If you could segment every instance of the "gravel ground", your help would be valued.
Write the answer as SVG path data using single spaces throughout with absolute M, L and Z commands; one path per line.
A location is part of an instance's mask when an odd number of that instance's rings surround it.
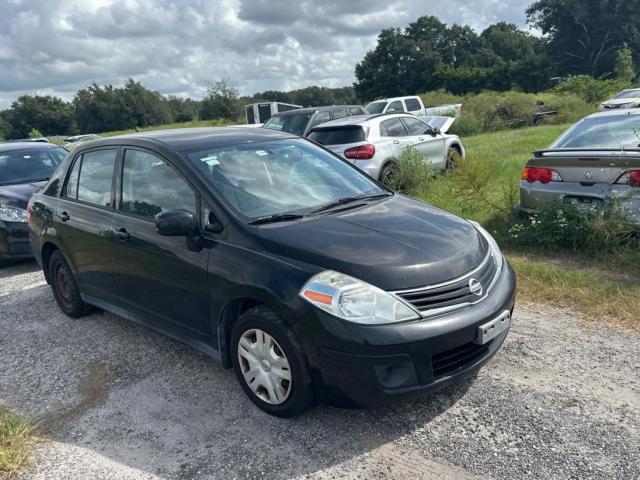
M 102 312 L 75 322 L 61 314 L 36 265 L 29 262 L 0 271 L 0 402 L 37 421 L 45 439 L 35 448 L 33 465 L 21 473 L 21 479 L 271 478 L 322 479 L 345 478 L 371 479 L 394 478 L 481 479 L 640 479 L 640 336 L 596 326 L 584 326 L 568 315 L 547 309 L 517 308 L 512 330 L 502 350 L 475 378 L 424 399 L 379 410 L 358 411 L 319 407 L 294 420 L 275 419 L 257 410 L 244 395 L 232 372 L 223 370 L 215 361 L 149 330 Z

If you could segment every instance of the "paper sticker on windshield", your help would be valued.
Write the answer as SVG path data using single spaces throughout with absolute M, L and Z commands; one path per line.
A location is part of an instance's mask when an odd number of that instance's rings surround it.
M 269 154 L 266 151 L 262 150 L 258 150 L 257 149 L 256 154 L 260 156 L 265 156 Z
M 206 157 L 201 158 L 200 160 L 210 166 L 220 165 L 219 164 L 220 162 L 219 161 L 216 154 L 212 156 Z

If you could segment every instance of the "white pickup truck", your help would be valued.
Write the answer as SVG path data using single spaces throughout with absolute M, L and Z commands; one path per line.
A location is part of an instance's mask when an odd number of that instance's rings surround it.
M 429 107 L 425 107 L 420 97 L 416 96 L 405 96 L 392 98 L 377 100 L 368 104 L 365 108 L 370 114 L 394 113 L 404 112 L 420 116 L 453 116 L 457 118 L 462 112 L 462 104 L 452 104 Z

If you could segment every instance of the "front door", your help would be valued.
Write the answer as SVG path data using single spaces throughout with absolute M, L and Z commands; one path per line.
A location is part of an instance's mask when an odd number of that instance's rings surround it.
M 435 168 L 443 170 L 446 166 L 446 157 L 444 149 L 445 144 L 443 135 L 433 133 L 430 126 L 416 118 L 407 117 L 402 119 L 411 137 L 410 145 L 417 149 L 422 155 L 425 160 Z
M 187 182 L 167 160 L 149 151 L 139 149 L 127 148 L 124 152 L 117 208 L 113 218 L 111 232 L 113 248 L 113 263 L 118 291 L 123 303 L 149 320 L 188 336 L 204 340 L 209 339 L 210 331 L 207 272 L 209 249 L 198 249 L 184 237 L 169 237 L 160 235 L 156 232 L 155 215 L 165 210 L 182 209 L 197 213 L 197 194 Z

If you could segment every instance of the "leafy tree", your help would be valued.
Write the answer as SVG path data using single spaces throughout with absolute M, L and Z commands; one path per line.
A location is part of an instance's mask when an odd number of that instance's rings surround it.
M 636 73 L 631 50 L 626 43 L 616 54 L 616 60 L 614 72 L 616 79 L 631 83 L 636 77 Z
M 58 134 L 65 135 L 71 133 L 75 130 L 73 110 L 70 104 L 59 98 L 50 96 L 30 96 L 26 95 L 18 98 L 6 112 L 4 117 L 9 126 L 7 138 L 22 138 L 28 136 L 31 129 L 36 129 L 48 135 Z
M 223 79 L 210 85 L 201 104 L 201 116 L 205 119 L 217 119 L 236 120 L 242 115 L 242 106 L 238 96 L 238 91 L 230 84 L 228 79 Z
M 38 130 L 34 128 L 29 132 L 28 137 L 31 138 L 38 138 L 43 137 L 43 134 Z
M 608 76 L 613 72 L 615 65 L 615 54 L 626 42 L 631 50 L 640 52 L 640 10 L 637 3 L 626 0 L 537 0 L 527 10 L 528 23 L 541 30 L 548 39 L 548 52 L 559 65 L 562 74 L 587 74 L 597 78 Z

